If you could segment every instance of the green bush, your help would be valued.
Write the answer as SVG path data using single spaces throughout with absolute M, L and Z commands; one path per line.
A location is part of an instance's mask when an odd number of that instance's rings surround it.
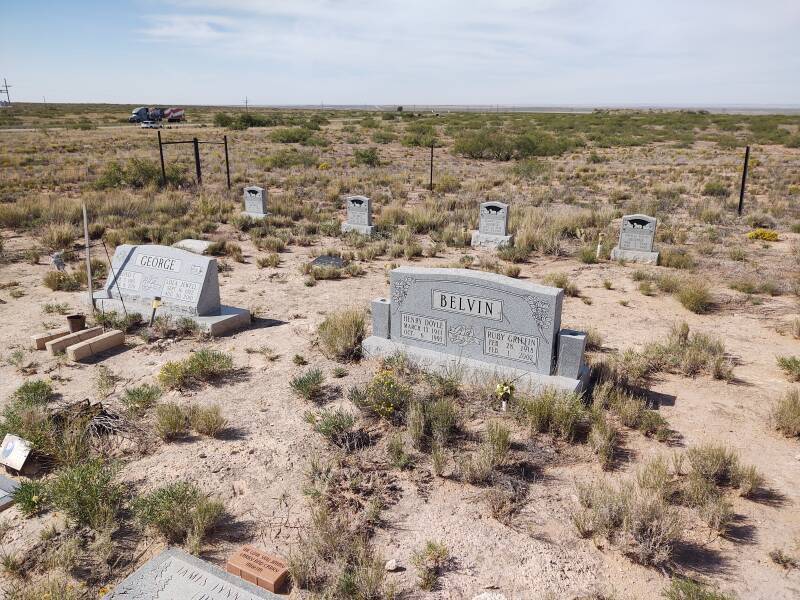
M 711 181 L 706 183 L 703 189 L 702 194 L 706 196 L 719 197 L 727 197 L 730 193 L 728 186 L 724 182 L 716 181 Z
M 354 160 L 357 165 L 365 165 L 371 167 L 376 167 L 380 165 L 380 157 L 377 148 L 368 148 L 364 149 L 354 149 Z
M 148 186 L 159 186 L 163 185 L 162 175 L 160 167 L 156 162 L 138 158 L 132 158 L 125 167 L 114 161 L 109 164 L 94 184 L 95 188 L 101 190 L 112 188 L 127 187 L 141 188 Z M 179 165 L 171 164 L 165 169 L 167 185 L 177 186 L 185 185 L 188 180 L 186 175 Z
M 182 407 L 174 403 L 165 403 L 157 406 L 156 411 L 156 430 L 159 437 L 166 441 L 170 441 L 185 436 L 189 430 L 189 423 L 187 411 Z
M 185 542 L 193 553 L 199 553 L 203 539 L 219 520 L 224 511 L 224 505 L 219 501 L 210 498 L 204 494 L 193 484 L 181 481 L 168 484 L 136 499 L 132 505 L 133 512 L 141 526 L 152 528 L 163 536 L 167 542 L 172 544 Z
M 323 373 L 320 369 L 315 368 L 295 377 L 290 382 L 290 386 L 296 395 L 307 400 L 312 401 L 321 396 L 324 387 L 325 377 Z
M 79 525 L 85 525 L 97 530 L 107 528 L 113 523 L 122 499 L 123 487 L 113 481 L 117 472 L 117 467 L 105 463 L 99 459 L 93 459 L 59 471 L 48 487 L 50 500 L 55 508 L 65 514 L 68 519 Z
M 12 493 L 13 500 L 16 505 L 24 515 L 29 517 L 35 515 L 47 505 L 47 489 L 44 481 L 32 480 L 28 480 L 20 483 L 18 488 Z
M 122 396 L 121 401 L 128 411 L 136 415 L 140 415 L 155 404 L 161 394 L 161 388 L 156 385 L 144 384 L 139 386 L 125 389 Z
M 313 427 L 315 431 L 319 433 L 331 443 L 348 451 L 357 449 L 363 437 L 355 430 L 356 416 L 340 408 L 330 409 L 324 409 L 317 414 L 310 412 L 306 413 L 305 418 Z
M 273 142 L 284 143 L 299 143 L 306 142 L 313 133 L 308 129 L 300 127 L 294 127 L 292 128 L 282 128 L 276 129 L 270 133 L 270 138 Z
M 350 394 L 351 400 L 360 408 L 369 414 L 376 417 L 392 422 L 402 419 L 411 396 L 411 388 L 398 379 L 391 370 L 386 369 L 378 372 L 363 391 L 353 388 Z
M 716 589 L 708 587 L 702 584 L 685 578 L 678 577 L 671 580 L 670 585 L 663 590 L 662 594 L 665 600 L 735 600 L 735 597 L 721 592 Z

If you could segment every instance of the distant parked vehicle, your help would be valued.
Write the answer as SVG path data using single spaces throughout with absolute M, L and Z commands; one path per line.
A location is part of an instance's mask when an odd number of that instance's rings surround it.
M 165 120 L 169 122 L 179 122 L 185 120 L 185 111 L 183 108 L 173 107 L 166 108 L 158 107 L 139 107 L 133 110 L 129 118 L 129 122 L 136 123 L 141 123 L 145 121 L 158 122 Z
M 148 120 L 141 122 L 140 128 L 152 129 L 156 129 L 164 127 L 163 126 L 160 122 L 156 122 Z

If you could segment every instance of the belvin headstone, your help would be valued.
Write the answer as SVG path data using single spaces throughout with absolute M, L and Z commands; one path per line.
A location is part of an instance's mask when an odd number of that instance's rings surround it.
M 147 318 L 156 305 L 156 316 L 167 316 L 173 318 L 187 317 L 195 322 L 201 329 L 215 336 L 246 325 L 250 319 L 249 310 L 221 305 L 216 259 L 171 247 L 156 245 L 130 245 L 124 244 L 117 247 L 112 260 L 112 268 L 103 290 L 96 292 L 94 298 L 96 308 L 105 311 L 113 310 L 119 312 L 138 313 Z
M 281 597 L 244 580 L 177 548 L 168 548 L 150 560 L 117 585 L 111 592 L 103 596 L 103 600 L 186 600 L 190 599 L 215 600 L 257 600 L 270 599 L 277 600 Z
M 583 350 L 579 342 L 583 334 L 569 331 L 578 341 L 562 334 L 560 328 L 563 290 L 521 281 L 500 275 L 461 269 L 402 267 L 390 271 L 391 299 L 378 299 L 372 302 L 373 334 L 362 343 L 366 355 L 385 356 L 400 352 L 419 364 L 441 370 L 460 366 L 471 371 L 489 372 L 533 387 L 550 386 L 571 391 L 582 390 L 590 372 L 583 359 Z M 558 355 L 563 345 L 565 351 L 564 366 L 559 369 Z
M 504 203 L 491 201 L 482 203 L 479 210 L 479 230 L 473 232 L 471 244 L 472 247 L 486 246 L 491 247 L 501 247 L 513 244 L 513 236 L 508 235 L 509 206 Z
M 257 219 L 263 219 L 267 214 L 267 190 L 258 186 L 248 186 L 243 189 L 244 210 L 242 214 Z
M 347 214 L 347 218 L 346 222 L 341 224 L 341 231 L 344 233 L 351 231 L 355 231 L 364 235 L 372 235 L 374 228 L 372 224 L 372 212 L 371 199 L 365 196 L 350 196 L 345 198 Z
M 653 249 L 657 223 L 656 218 L 641 214 L 623 215 L 622 220 L 618 245 L 612 250 L 611 255 L 612 260 L 619 260 L 653 264 L 657 264 L 659 254 Z

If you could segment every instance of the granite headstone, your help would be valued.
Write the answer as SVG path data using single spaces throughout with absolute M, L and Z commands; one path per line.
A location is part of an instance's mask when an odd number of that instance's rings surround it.
M 618 246 L 613 249 L 611 255 L 612 260 L 618 260 L 654 264 L 658 263 L 658 252 L 654 252 L 654 245 L 657 222 L 656 218 L 641 214 L 623 215 Z
M 365 196 L 350 196 L 345 199 L 347 214 L 346 222 L 341 224 L 341 231 L 345 233 L 351 231 L 355 231 L 364 235 L 372 235 L 374 228 L 372 224 L 372 212 L 371 199 Z
M 244 580 L 177 548 L 168 548 L 150 560 L 120 583 L 114 590 L 103 596 L 103 600 L 256 600 L 270 599 L 277 600 L 279 596 Z
M 462 269 L 399 267 L 390 272 L 391 299 L 378 299 L 372 302 L 373 335 L 365 340 L 363 346 L 366 354 L 384 356 L 399 352 L 435 368 L 447 368 L 458 363 L 470 369 L 494 372 L 509 377 L 522 377 L 535 386 L 548 385 L 570 390 L 581 389 L 588 371 L 583 363 L 582 350 L 578 359 L 579 363 L 575 369 L 564 369 L 564 374 L 556 372 L 563 290 L 516 280 L 505 276 Z
M 267 190 L 258 186 L 249 186 L 244 188 L 243 192 L 244 210 L 242 214 L 257 219 L 263 219 L 267 214 Z
M 216 259 L 172 247 L 156 245 L 125 245 L 118 246 L 114 254 L 108 280 L 103 289 L 94 294 L 95 305 L 99 310 L 136 313 L 149 317 L 155 303 L 157 307 L 157 315 L 175 318 L 187 317 L 195 321 L 201 328 L 214 334 L 219 334 L 249 323 L 249 314 L 247 310 L 221 305 L 217 265 Z
M 479 214 L 479 229 L 472 236 L 472 247 L 486 246 L 491 247 L 500 247 L 510 245 L 513 241 L 513 236 L 508 235 L 509 206 L 501 202 L 485 202 L 480 205 Z

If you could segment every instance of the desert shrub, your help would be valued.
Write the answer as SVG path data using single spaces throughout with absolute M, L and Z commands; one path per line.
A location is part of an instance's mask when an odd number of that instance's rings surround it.
M 783 370 L 787 377 L 791 381 L 800 381 L 800 357 L 796 356 L 779 356 L 776 360 L 778 367 Z
M 552 286 L 563 289 L 566 296 L 574 297 L 578 297 L 580 293 L 576 285 L 570 281 L 569 274 L 562 272 L 561 272 L 547 274 L 543 279 L 544 282 Z
M 161 170 L 156 162 L 139 158 L 131 158 L 126 167 L 115 161 L 110 162 L 94 183 L 95 189 L 101 190 L 126 186 L 137 188 L 149 186 L 161 186 L 163 182 Z M 182 168 L 178 165 L 173 164 L 166 167 L 166 183 L 175 186 L 184 185 L 188 180 Z
M 413 461 L 412 457 L 405 451 L 405 445 L 402 433 L 397 432 L 391 435 L 387 443 L 387 453 L 389 461 L 393 468 L 402 470 L 410 466 Z
M 145 411 L 153 406 L 161 395 L 161 387 L 154 385 L 144 384 L 139 386 L 125 389 L 122 396 L 121 401 L 128 411 L 136 415 L 140 415 Z
M 687 579 L 678 577 L 671 580 L 670 585 L 661 593 L 666 600 L 735 600 L 734 597 L 723 593 L 714 588 L 710 588 L 700 583 Z
M 68 250 L 72 249 L 74 243 L 78 233 L 74 225 L 70 223 L 50 223 L 45 226 L 39 234 L 39 238 L 42 244 L 47 250 L 51 252 Z
M 315 368 L 308 371 L 291 379 L 290 386 L 296 395 L 307 400 L 312 401 L 321 396 L 324 386 L 325 377 L 323 372 L 319 369 Z
M 728 187 L 724 182 L 718 181 L 709 181 L 703 186 L 702 194 L 706 196 L 719 197 L 726 197 L 729 195 L 730 191 Z
M 373 416 L 393 422 L 402 418 L 411 397 L 411 388 L 398 379 L 390 369 L 383 369 L 377 373 L 363 391 L 359 390 L 351 390 L 351 399 L 360 409 Z
M 274 154 L 259 160 L 259 163 L 268 169 L 279 168 L 288 168 L 293 166 L 314 167 L 318 165 L 319 161 L 318 157 L 312 152 L 306 151 L 301 151 L 295 148 L 281 149 Z
M 363 165 L 371 167 L 376 167 L 380 165 L 380 157 L 377 148 L 368 148 L 364 149 L 354 149 L 354 160 L 357 165 Z
M 69 581 L 66 575 L 60 574 L 48 574 L 45 578 L 35 581 L 29 581 L 30 578 L 26 578 L 18 584 L 12 583 L 8 591 L 8 600 L 85 600 L 87 596 L 84 586 L 75 585 Z
M 359 359 L 361 352 L 361 343 L 366 333 L 366 319 L 364 311 L 360 309 L 350 308 L 328 315 L 319 326 L 317 331 L 321 344 L 327 355 L 341 361 L 349 361 Z
M 213 404 L 205 407 L 191 406 L 188 412 L 188 418 L 189 424 L 193 430 L 200 434 L 215 438 L 223 432 L 227 426 L 227 420 L 222 414 L 220 404 Z
M 795 437 L 800 436 L 800 389 L 794 388 L 785 393 L 783 397 L 778 401 L 772 410 L 771 417 L 775 428 L 786 436 L 791 437 Z
M 412 564 L 416 567 L 419 587 L 424 590 L 429 591 L 436 589 L 439 577 L 449 561 L 449 552 L 447 548 L 444 544 L 432 541 L 428 541 L 422 549 L 413 553 L 411 560 Z
M 597 253 L 596 248 L 589 246 L 582 246 L 576 253 L 576 258 L 581 262 L 587 264 L 595 264 L 597 261 Z
M 330 443 L 347 451 L 357 450 L 364 441 L 364 436 L 361 431 L 355 431 L 356 418 L 353 414 L 342 409 L 324 409 L 318 413 L 307 412 L 304 419 L 313 426 L 315 431 L 327 439 Z
M 26 406 L 34 406 L 46 404 L 53 396 L 53 391 L 52 387 L 47 381 L 40 379 L 31 379 L 19 386 L 12 395 L 13 400 Z
M 29 517 L 35 515 L 47 505 L 47 487 L 43 481 L 35 480 L 20 481 L 19 487 L 13 492 L 12 497 L 15 504 L 25 516 Z
M 686 453 L 686 457 L 692 469 L 692 475 L 716 486 L 729 486 L 738 488 L 740 495 L 748 497 L 754 494 L 764 484 L 764 478 L 755 467 L 741 465 L 737 453 L 721 445 L 710 443 L 700 445 L 689 448 Z
M 498 421 L 489 421 L 486 425 L 486 433 L 485 442 L 491 452 L 492 461 L 493 465 L 501 465 L 505 462 L 510 446 L 510 430 Z
M 257 258 L 257 266 L 260 268 L 277 268 L 280 264 L 281 261 L 279 253 L 274 252 L 265 256 Z
M 232 373 L 234 369 L 232 356 L 220 351 L 209 349 L 200 349 L 193 353 L 185 360 L 176 362 L 172 361 L 165 363 L 159 374 L 159 382 L 168 389 L 179 389 L 191 384 L 216 380 Z
M 43 284 L 48 288 L 54 291 L 78 291 L 81 287 L 81 281 L 74 274 L 68 273 L 65 271 L 48 271 L 43 278 Z
M 435 189 L 437 192 L 448 193 L 453 193 L 457 191 L 461 188 L 461 180 L 456 176 L 450 173 L 442 173 L 436 178 L 435 185 Z
M 759 240 L 773 242 L 779 240 L 778 232 L 766 229 L 761 228 L 757 228 L 747 234 L 747 238 L 751 240 Z
M 292 128 L 278 128 L 272 131 L 269 136 L 271 141 L 279 143 L 302 143 L 307 141 L 312 135 L 312 131 L 302 127 L 294 127 Z
M 174 403 L 165 403 L 157 406 L 156 411 L 156 432 L 164 441 L 170 441 L 185 436 L 189 430 L 189 425 L 187 412 L 181 406 Z
M 159 533 L 170 544 L 186 542 L 191 552 L 198 554 L 203 540 L 219 520 L 224 511 L 224 505 L 220 501 L 210 498 L 191 483 L 181 481 L 168 484 L 134 500 L 132 510 L 140 525 L 145 528 L 151 528 Z
M 48 486 L 49 498 L 55 508 L 65 514 L 69 520 L 79 525 L 86 525 L 96 530 L 109 527 L 114 519 L 122 499 L 123 487 L 113 481 L 117 472 L 117 467 L 105 463 L 99 459 L 94 459 L 60 470 Z
M 604 470 L 610 469 L 613 463 L 615 450 L 618 438 L 618 432 L 615 426 L 605 416 L 601 415 L 593 420 L 592 427 L 590 431 L 588 440 L 592 450 L 598 458 L 601 466 Z
M 623 527 L 629 540 L 629 553 L 640 563 L 646 565 L 661 565 L 667 563 L 671 558 L 675 543 L 680 537 L 683 524 L 678 511 L 658 495 L 640 491 L 633 495 L 632 500 L 629 504 Z
M 517 404 L 518 416 L 530 426 L 532 434 L 536 432 L 543 433 L 549 433 L 555 437 L 569 441 L 573 441 L 577 435 L 579 427 L 586 417 L 586 409 L 579 394 L 561 392 L 551 388 L 547 388 L 532 397 L 519 397 Z
M 699 314 L 705 314 L 711 311 L 713 307 L 713 302 L 711 293 L 706 283 L 698 279 L 692 279 L 684 282 L 681 286 L 677 293 L 677 298 L 683 306 L 692 312 Z
M 142 318 L 140 314 L 135 312 L 123 313 L 119 313 L 115 311 L 108 311 L 101 313 L 95 313 L 94 318 L 97 325 L 101 325 L 108 329 L 118 329 L 126 333 L 131 331 L 138 327 L 142 322 Z
M 661 266 L 678 269 L 692 269 L 695 265 L 693 257 L 685 249 L 671 248 L 665 248 L 660 250 L 659 259 L 659 263 Z

